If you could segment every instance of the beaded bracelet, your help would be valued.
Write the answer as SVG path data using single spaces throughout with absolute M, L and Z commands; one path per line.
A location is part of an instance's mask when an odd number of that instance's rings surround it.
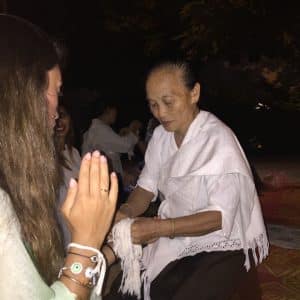
M 70 243 L 67 248 L 69 253 L 69 248 L 75 248 L 83 250 L 87 250 L 96 253 L 97 261 L 95 268 L 88 268 L 90 272 L 86 272 L 85 276 L 88 278 L 90 277 L 91 278 L 93 282 L 93 286 L 95 286 L 95 292 L 98 297 L 101 293 L 102 289 L 106 270 L 106 261 L 103 255 L 98 249 L 91 247 L 75 243 Z M 88 256 L 84 256 L 89 258 L 91 258 Z
M 65 277 L 72 281 L 78 285 L 89 289 L 93 288 L 93 284 L 90 282 L 86 283 L 88 284 L 83 283 L 80 281 L 64 273 L 63 272 L 59 278 L 61 277 Z
M 169 237 L 170 239 L 174 239 L 175 235 L 175 220 L 173 219 L 171 219 L 171 229 L 172 229 L 171 233 Z
M 83 267 L 81 263 L 75 262 L 69 267 L 65 267 L 67 266 L 61 268 L 58 275 L 58 279 L 59 279 L 64 276 L 68 278 L 79 285 L 80 285 L 87 288 L 91 288 L 95 286 L 95 281 L 93 277 L 94 276 L 89 276 L 88 272 L 92 269 L 89 267 L 86 268 L 85 275 L 86 278 L 90 279 L 88 283 L 83 283 L 77 279 L 65 273 L 66 270 L 70 270 L 71 273 L 75 275 L 79 275 L 83 270 Z

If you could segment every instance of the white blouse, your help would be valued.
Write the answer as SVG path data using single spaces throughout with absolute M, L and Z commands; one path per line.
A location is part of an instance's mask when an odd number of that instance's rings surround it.
M 103 122 L 99 119 L 93 119 L 92 124 L 88 131 L 83 135 L 82 154 L 84 154 L 90 151 L 90 152 L 95 150 L 104 151 L 106 155 L 110 158 L 114 170 L 122 175 L 123 175 L 123 171 L 120 157 L 120 153 L 127 153 L 131 154 L 132 149 L 137 142 L 137 139 L 132 139 L 132 135 L 121 136 L 116 133 L 112 128 Z
M 144 248 L 143 254 L 145 299 L 149 299 L 150 284 L 166 265 L 177 259 L 205 251 L 219 251 L 244 249 L 245 257 L 245 267 L 249 269 L 248 249 L 258 247 L 260 261 L 268 254 L 268 243 L 260 206 L 249 166 L 244 154 L 236 138 L 230 129 L 212 114 L 205 111 L 201 111 L 190 126 L 180 148 L 177 147 L 174 137 L 174 133 L 165 131 L 162 126 L 156 128 L 148 146 L 145 157 L 145 166 L 138 180 L 138 185 L 156 196 L 159 194 L 162 201 L 157 214 L 162 218 L 173 218 L 190 215 L 209 210 L 219 210 L 222 214 L 222 229 L 205 235 L 193 237 L 162 238 Z M 257 263 L 257 258 L 254 251 L 254 257 Z

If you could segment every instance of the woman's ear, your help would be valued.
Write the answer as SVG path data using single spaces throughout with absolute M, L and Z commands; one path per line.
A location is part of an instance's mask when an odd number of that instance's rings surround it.
M 196 83 L 195 84 L 192 90 L 191 91 L 191 95 L 192 103 L 196 103 L 198 102 L 200 97 L 200 93 L 201 87 L 199 83 L 198 82 Z

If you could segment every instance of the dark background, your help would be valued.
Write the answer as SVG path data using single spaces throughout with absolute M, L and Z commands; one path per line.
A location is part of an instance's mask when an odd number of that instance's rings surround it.
M 2 2 L 2 9 L 8 13 L 21 16 L 40 26 L 63 45 L 66 53 L 66 66 L 64 70 L 64 101 L 69 102 L 77 136 L 77 146 L 80 142 L 80 136 L 87 128 L 91 119 L 96 114 L 99 102 L 116 102 L 120 108 L 119 119 L 117 128 L 127 125 L 130 120 L 139 119 L 146 123 L 150 116 L 144 94 L 144 81 L 147 70 L 154 61 L 163 57 L 182 55 L 192 62 L 199 77 L 202 88 L 201 104 L 203 108 L 210 110 L 227 123 L 235 131 L 246 150 L 256 155 L 265 154 L 298 155 L 300 149 L 299 134 L 300 93 L 290 92 L 292 87 L 297 90 L 299 86 L 299 38 L 300 28 L 298 1 L 246 1 L 241 0 L 225 1 L 218 0 L 200 1 L 196 6 L 193 1 L 157 1 L 153 0 L 119 1 L 84 1 L 79 2 L 63 0 L 42 1 L 34 0 L 8 0 Z M 280 78 L 275 83 L 269 84 L 261 74 L 264 68 L 273 71 L 279 71 Z M 264 104 L 259 108 L 258 103 Z

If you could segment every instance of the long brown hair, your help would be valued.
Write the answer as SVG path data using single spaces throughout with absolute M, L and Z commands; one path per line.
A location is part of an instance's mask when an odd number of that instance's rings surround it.
M 53 134 L 48 122 L 47 103 L 45 93 L 48 82 L 47 72 L 59 63 L 55 50 L 49 38 L 38 28 L 24 20 L 12 16 L 0 15 L 0 35 L 1 39 L 0 56 L 0 151 L 1 155 L 0 164 L 0 185 L 9 195 L 21 226 L 22 238 L 30 247 L 34 256 L 34 260 L 40 273 L 47 283 L 51 283 L 56 276 L 61 259 L 62 249 L 58 227 L 55 215 L 55 204 L 57 180 L 57 168 L 56 157 L 53 142 Z

